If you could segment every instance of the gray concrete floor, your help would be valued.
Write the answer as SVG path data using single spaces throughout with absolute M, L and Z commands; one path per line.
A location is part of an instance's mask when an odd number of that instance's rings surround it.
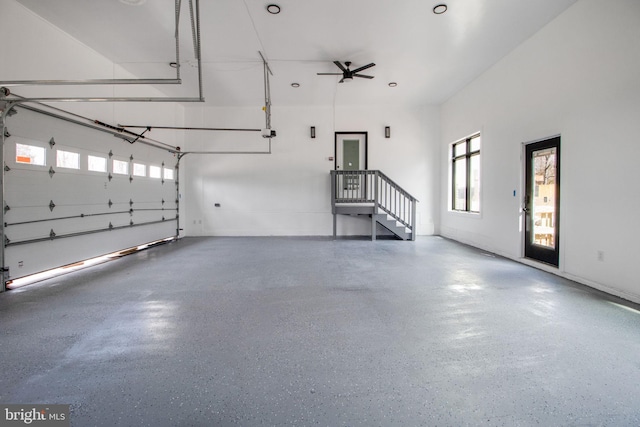
M 433 426 L 640 425 L 640 307 L 546 273 L 437 237 L 420 237 L 416 242 L 285 238 L 189 238 L 42 283 L 0 294 L 0 403 L 71 404 L 73 426 L 325 425 L 329 426 L 422 425 Z

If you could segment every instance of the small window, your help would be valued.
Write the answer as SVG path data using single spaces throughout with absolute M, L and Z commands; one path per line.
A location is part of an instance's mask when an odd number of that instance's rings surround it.
M 136 176 L 146 176 L 146 167 L 144 164 L 134 163 L 133 166 L 133 175 Z
M 113 163 L 113 173 L 115 174 L 119 174 L 126 175 L 129 173 L 128 169 L 129 163 L 125 161 L 115 160 L 114 158 Z
M 46 152 L 44 147 L 35 146 L 16 143 L 16 163 L 29 164 L 33 165 L 46 166 Z
M 79 159 L 80 159 L 79 153 L 72 152 L 60 150 L 57 150 L 56 157 L 56 163 L 57 167 L 75 169 L 80 169 Z
M 452 143 L 451 154 L 452 200 L 451 207 L 452 210 L 477 213 L 480 213 L 480 133 L 468 138 Z
M 161 177 L 161 168 L 157 166 L 149 166 L 149 175 L 151 178 L 155 178 L 160 179 Z
M 174 178 L 174 170 L 172 169 L 165 168 L 164 171 L 164 179 L 167 180 L 173 180 Z
M 100 172 L 106 172 L 107 170 L 107 159 L 103 157 L 88 155 L 88 169 L 89 171 Z

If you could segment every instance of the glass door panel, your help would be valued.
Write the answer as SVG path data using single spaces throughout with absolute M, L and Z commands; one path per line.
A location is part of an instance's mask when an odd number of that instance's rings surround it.
M 560 136 L 526 146 L 526 193 L 524 210 L 525 214 L 525 256 L 539 261 L 558 266 L 559 255 L 558 246 L 559 240 L 560 168 Z

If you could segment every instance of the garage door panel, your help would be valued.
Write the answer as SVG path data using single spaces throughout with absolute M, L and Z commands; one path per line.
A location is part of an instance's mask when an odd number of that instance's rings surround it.
M 176 212 L 160 211 L 142 212 L 133 214 L 125 213 L 78 218 L 62 219 L 54 221 L 40 222 L 14 223 L 7 223 L 5 230 L 5 236 L 10 242 L 15 243 L 36 239 L 48 238 L 53 230 L 56 236 L 61 237 L 68 234 L 91 232 L 99 230 L 105 230 L 113 227 L 117 228 L 127 226 L 134 224 L 137 226 L 163 221 L 171 221 L 175 222 L 176 216 Z
M 43 201 L 53 193 L 55 186 L 50 182 L 46 180 L 49 179 L 48 174 L 38 173 L 39 172 L 31 173 L 28 171 L 15 171 L 13 170 L 5 173 L 5 202 L 10 206 L 34 206 L 43 204 Z M 48 204 L 49 200 L 45 202 Z
M 65 238 L 31 244 L 16 245 L 7 248 L 5 261 L 10 268 L 9 273 L 10 279 L 13 279 L 42 271 L 43 259 L 33 257 L 33 251 L 37 250 L 45 258 L 48 265 L 55 266 L 61 266 L 84 260 L 136 246 L 143 242 L 148 242 L 156 240 L 156 236 L 161 235 L 170 236 L 175 234 L 175 224 L 163 223 L 159 224 L 141 227 L 128 227 L 124 229 L 116 229 L 109 232 L 90 234 L 69 238 Z
M 5 246 L 5 266 L 9 268 L 9 276 L 14 278 L 176 235 L 177 222 L 176 183 L 174 179 L 164 179 L 165 169 L 175 176 L 176 157 L 165 149 L 158 149 L 141 144 L 129 144 L 109 134 L 19 108 L 18 114 L 7 119 L 7 126 L 11 136 L 5 139 L 5 156 L 8 169 L 5 173 L 5 207 L 5 234 L 9 241 Z M 115 173 L 124 170 L 124 174 Z
M 51 230 L 58 236 L 66 234 L 88 232 L 108 228 L 110 222 L 120 225 L 128 225 L 130 215 L 126 213 L 119 215 L 115 215 L 108 219 L 105 216 L 62 219 L 43 222 L 35 222 L 24 224 L 8 225 L 5 230 L 5 235 L 9 238 L 12 243 L 16 243 L 30 240 L 50 237 Z
M 107 177 L 99 177 L 82 174 L 56 174 L 51 179 L 47 173 L 41 173 L 25 170 L 13 170 L 5 175 L 6 188 L 5 193 L 5 200 L 9 206 L 29 206 L 48 205 L 53 196 L 55 205 L 92 205 L 103 206 L 108 204 L 109 200 L 120 200 L 124 203 L 124 197 L 129 196 L 127 203 L 135 196 L 134 202 L 145 202 L 174 200 L 177 196 L 174 181 L 162 183 L 155 181 L 151 181 L 147 178 L 135 178 L 130 182 L 128 177 L 118 177 L 109 181 Z

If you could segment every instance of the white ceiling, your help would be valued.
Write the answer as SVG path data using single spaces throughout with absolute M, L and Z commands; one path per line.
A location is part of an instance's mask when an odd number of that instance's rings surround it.
M 200 0 L 204 95 L 208 104 L 219 106 L 239 106 L 262 105 L 264 100 L 263 71 L 258 51 L 265 53 L 274 74 L 271 78 L 272 105 L 439 104 L 446 100 L 575 2 L 569 0 L 276 0 L 282 11 L 277 15 L 268 14 L 265 7 L 271 2 L 262 0 Z M 174 19 L 175 0 L 149 0 L 138 6 L 125 5 L 120 0 L 16 0 L 40 16 L 105 56 L 141 77 L 150 78 L 171 78 L 176 72 L 168 64 L 175 59 Z M 181 68 L 185 83 L 181 86 L 159 87 L 170 96 L 197 96 L 197 80 L 187 0 L 183 0 L 181 15 Z M 352 69 L 375 61 L 377 65 L 363 73 L 374 75 L 373 80 L 357 79 L 348 84 L 338 84 L 339 76 L 317 76 L 316 72 L 336 72 L 333 60 L 352 61 Z M 434 5 L 448 3 L 448 11 L 442 15 L 432 13 Z M 391 81 L 399 83 L 394 89 L 387 86 Z M 293 81 L 301 85 L 296 89 L 290 86 Z

